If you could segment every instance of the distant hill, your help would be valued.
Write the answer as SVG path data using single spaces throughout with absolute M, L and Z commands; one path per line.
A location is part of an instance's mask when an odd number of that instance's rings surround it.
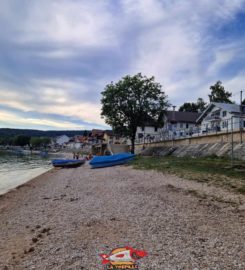
M 0 128 L 0 137 L 13 137 L 19 135 L 24 135 L 32 137 L 55 137 L 63 135 L 67 135 L 68 137 L 72 137 L 76 135 L 84 135 L 82 134 L 86 131 L 84 130 L 69 130 L 57 131 L 53 130 L 49 131 L 36 130 L 28 129 L 18 129 L 4 128 Z M 87 130 L 87 132 L 92 132 L 88 130 Z

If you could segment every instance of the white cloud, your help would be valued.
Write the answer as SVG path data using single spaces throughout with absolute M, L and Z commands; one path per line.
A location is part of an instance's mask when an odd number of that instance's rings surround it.
M 210 88 L 203 87 L 213 83 L 218 80 L 220 70 L 233 60 L 233 57 L 238 54 L 241 47 L 239 45 L 231 50 L 229 44 L 213 47 L 210 39 L 209 32 L 232 20 L 241 7 L 244 1 L 211 1 L 207 0 L 203 1 L 170 1 L 151 0 L 147 1 L 136 1 L 132 8 L 128 8 L 131 12 L 133 11 L 140 16 L 142 26 L 149 25 L 139 35 L 136 55 L 131 64 L 131 72 L 137 72 L 141 71 L 147 75 L 155 75 L 156 80 L 160 81 L 173 101 L 178 103 L 183 102 L 187 99 L 190 101 L 195 99 L 199 96 L 205 97 Z M 157 24 L 149 24 L 149 22 L 155 22 L 154 17 L 157 21 Z M 148 16 L 146 10 L 150 11 Z M 131 4 L 130 0 L 126 2 Z M 139 3 L 139 8 L 136 7 Z
M 140 72 L 149 76 L 154 75 L 157 81 L 162 84 L 172 102 L 178 105 L 186 101 L 193 101 L 200 96 L 206 98 L 209 91 L 209 85 L 220 79 L 231 89 L 239 89 L 244 83 L 242 76 L 244 67 L 241 67 L 240 74 L 227 75 L 220 72 L 240 55 L 244 54 L 244 37 L 240 37 L 240 41 L 227 40 L 225 45 L 212 33 L 233 20 L 238 12 L 244 8 L 245 0 L 206 0 L 198 1 L 194 0 L 184 1 L 155 0 L 87 1 L 63 0 L 23 1 L 23 2 L 3 0 L 0 4 L 0 22 L 2 26 L 0 33 L 0 50 L 3 43 L 10 45 L 6 51 L 9 55 L 0 59 L 3 63 L 0 68 L 0 75 L 4 80 L 0 81 L 0 94 L 1 104 L 22 110 L 43 113 L 52 113 L 76 118 L 92 124 L 104 125 L 104 121 L 100 117 L 100 93 L 106 84 L 125 75 Z M 21 86 L 17 83 L 25 79 L 25 87 Z M 36 120 L 28 119 L 29 123 L 37 124 Z M 50 122 L 49 124 L 59 127 L 59 123 Z M 13 123 L 17 123 L 15 118 L 10 118 Z M 16 69 L 16 73 L 12 75 L 11 71 Z M 3 68 L 9 63 L 8 69 Z M 81 69 L 80 73 L 75 69 Z M 11 83 L 5 84 L 5 80 Z
M 93 1 L 66 1 L 62 0 L 46 1 L 41 1 L 29 2 L 24 17 L 23 16 L 22 28 L 16 27 L 19 40 L 22 44 L 34 42 L 47 42 L 64 46 L 64 44 L 74 47 L 90 47 L 111 46 L 117 44 L 116 33 L 113 29 L 113 25 L 112 23 L 113 18 L 106 8 L 105 2 L 101 1 L 91 2 Z M 57 54 L 65 52 L 62 49 L 57 51 Z
M 67 121 L 59 121 L 57 120 L 53 121 L 49 119 L 41 119 L 31 118 L 21 117 L 17 114 L 8 112 L 1 111 L 0 114 L 0 120 L 1 126 L 7 127 L 11 126 L 24 127 L 31 127 L 36 126 L 49 128 L 60 129 L 65 129 L 69 130 L 73 129 L 74 130 L 81 129 L 85 129 L 86 127 L 82 125 L 78 125 L 71 123 Z

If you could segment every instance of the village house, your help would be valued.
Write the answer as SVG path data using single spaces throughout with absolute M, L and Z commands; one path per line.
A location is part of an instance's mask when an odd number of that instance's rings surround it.
M 136 143 L 143 143 L 152 142 L 158 139 L 159 139 L 160 131 L 160 129 L 157 125 L 156 121 L 150 117 L 147 117 L 142 126 L 137 127 L 136 134 Z
M 102 130 L 96 129 L 92 129 L 91 136 L 90 135 L 90 139 L 94 145 L 94 143 L 101 143 L 103 141 L 104 131 Z
M 68 144 L 67 142 L 67 147 L 71 149 L 78 149 L 82 148 L 85 144 L 86 140 L 86 137 L 79 135 L 77 135 L 75 136 L 69 140 Z
M 117 144 L 121 144 L 126 143 L 126 138 L 124 138 L 120 136 L 117 134 L 116 134 L 111 130 L 105 130 L 104 133 L 103 137 L 103 141 L 106 143 Z
M 103 141 L 106 143 L 113 143 L 114 138 L 114 134 L 112 130 L 105 130 L 103 136 Z
M 202 113 L 190 112 L 183 112 L 172 110 L 174 111 L 167 111 L 165 116 L 164 119 L 164 126 L 160 131 L 160 136 L 161 140 L 165 140 L 176 139 L 188 136 L 192 136 L 193 134 L 197 132 L 198 126 L 197 128 L 197 123 L 196 121 L 201 114 Z
M 240 124 L 241 122 L 241 127 L 245 127 L 245 106 L 242 106 L 242 111 L 240 105 L 236 104 L 222 103 L 217 103 L 213 102 L 208 105 L 208 106 L 204 112 L 198 117 L 197 122 L 200 125 L 201 133 L 206 134 L 204 133 L 223 131 L 231 131 L 231 129 L 236 130 L 240 129 Z M 243 118 L 240 123 L 241 112 Z
M 70 138 L 66 135 L 62 135 L 58 137 L 57 137 L 55 141 L 56 141 L 56 144 L 60 146 L 64 146 L 65 144 L 69 142 Z

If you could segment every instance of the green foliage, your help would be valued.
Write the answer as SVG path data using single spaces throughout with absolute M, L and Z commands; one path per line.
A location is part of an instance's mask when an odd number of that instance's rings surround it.
M 211 93 L 209 96 L 208 94 L 210 102 L 217 102 L 228 103 L 232 103 L 232 100 L 231 102 L 230 98 L 232 95 L 232 93 L 227 91 L 226 92 L 223 85 L 222 87 L 222 83 L 221 81 L 217 81 L 213 86 L 210 86 L 211 92 Z
M 190 112 L 201 112 L 205 110 L 206 106 L 206 104 L 202 98 L 198 98 L 196 103 L 188 103 L 190 102 L 184 103 L 181 107 L 180 105 L 179 111 Z
M 47 137 L 31 137 L 30 143 L 32 147 L 36 148 L 37 147 L 41 147 L 41 146 L 45 147 L 49 145 L 51 141 L 51 139 Z
M 148 78 L 140 73 L 134 76 L 127 75 L 116 83 L 111 82 L 111 83 L 107 85 L 102 93 L 102 97 L 101 101 L 102 105 L 102 111 L 101 115 L 105 118 L 105 122 L 110 125 L 117 134 L 125 135 L 130 137 L 132 142 L 132 152 L 134 152 L 134 144 L 136 132 L 138 126 L 143 126 L 145 122 L 150 118 L 156 126 L 160 127 L 163 126 L 163 115 L 168 105 L 167 97 L 161 88 L 162 88 L 160 84 L 155 82 L 153 77 Z
M 17 146 L 24 146 L 29 145 L 30 141 L 30 137 L 29 136 L 21 135 L 17 135 L 19 136 L 15 136 L 13 139 L 13 144 Z
M 5 145 L 5 146 L 9 145 L 13 145 L 13 137 L 7 137 L 3 136 L 5 137 L 0 137 L 0 145 Z
M 202 98 L 198 98 L 196 103 L 199 111 L 202 112 L 206 109 L 207 105 L 207 104 Z

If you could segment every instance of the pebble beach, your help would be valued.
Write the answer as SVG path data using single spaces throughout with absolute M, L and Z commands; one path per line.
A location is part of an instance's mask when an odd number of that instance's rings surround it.
M 78 168 L 66 169 L 53 169 L 0 197 L 0 269 L 9 270 L 35 269 L 39 270 L 65 270 L 80 269 L 93 270 L 104 269 L 99 254 L 103 253 L 108 254 L 117 247 L 130 246 L 134 248 L 147 251 L 148 255 L 139 261 L 139 269 L 144 270 L 201 270 L 208 269 L 227 270 L 245 270 L 245 200 L 244 195 L 236 194 L 222 189 L 164 174 L 153 171 L 136 170 L 129 166 L 121 166 L 91 170 L 87 164 Z

